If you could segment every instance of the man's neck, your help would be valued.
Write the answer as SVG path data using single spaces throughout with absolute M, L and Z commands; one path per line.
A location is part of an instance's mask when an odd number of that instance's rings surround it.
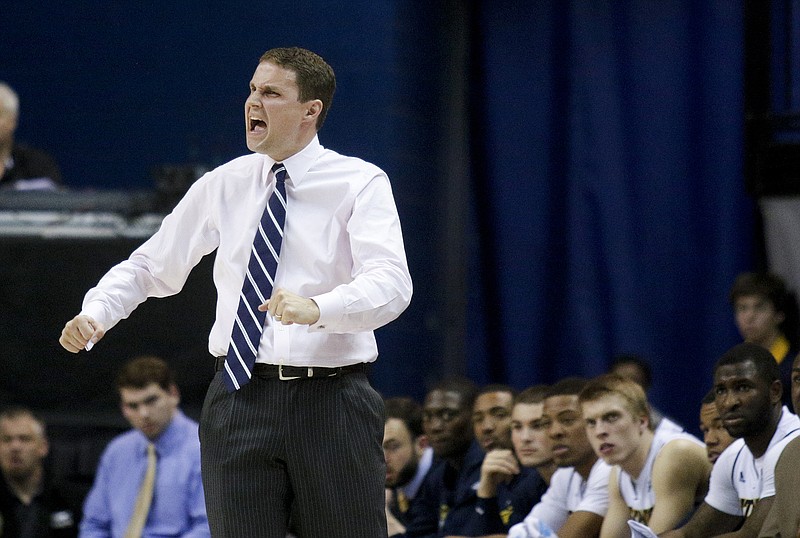
M 776 330 L 766 335 L 758 341 L 751 342 L 770 350 L 775 343 L 782 334 L 781 332 Z
M 535 467 L 536 470 L 540 475 L 548 486 L 550 485 L 552 477 L 558 467 L 554 461 L 551 460 L 543 464 Z
M 573 467 L 584 480 L 588 480 L 590 474 L 593 467 L 597 461 L 597 456 L 592 451 L 592 457 L 585 459 L 587 460 Z
M 627 474 L 635 479 L 638 477 L 645 465 L 652 443 L 654 436 L 653 432 L 647 428 L 643 434 L 639 445 L 633 453 L 624 461 L 619 465 Z
M 744 437 L 745 443 L 755 459 L 760 458 L 766 451 L 776 431 L 780 421 L 782 413 L 782 405 L 776 405 L 773 409 L 767 427 L 763 430 L 754 435 Z
M 23 504 L 27 505 L 31 503 L 36 494 L 40 492 L 43 480 L 43 468 L 38 467 L 28 475 L 17 478 L 3 475 L 10 489 L 14 494 Z
M 316 130 L 304 132 L 302 135 L 297 137 L 293 143 L 288 144 L 284 147 L 278 148 L 268 154 L 272 158 L 277 162 L 281 162 L 304 150 L 314 139 L 317 134 Z

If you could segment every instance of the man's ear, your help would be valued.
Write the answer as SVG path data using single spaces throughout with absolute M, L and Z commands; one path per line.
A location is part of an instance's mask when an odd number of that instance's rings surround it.
M 640 418 L 640 424 L 642 427 L 642 431 L 649 429 L 650 429 L 650 426 L 651 418 L 649 414 L 647 415 L 642 415 Z
M 317 99 L 308 102 L 308 106 L 306 112 L 306 119 L 314 119 L 314 122 L 322 111 L 323 107 L 321 100 Z
M 427 435 L 421 433 L 416 439 L 414 443 L 414 449 L 418 456 L 421 456 L 423 452 L 429 445 L 429 441 Z
M 168 391 L 170 395 L 171 396 L 177 399 L 178 403 L 180 403 L 180 392 L 176 384 L 171 384 Z
M 782 382 L 778 379 L 777 379 L 772 382 L 770 389 L 770 398 L 772 403 L 775 404 L 781 402 L 782 398 L 783 390 Z

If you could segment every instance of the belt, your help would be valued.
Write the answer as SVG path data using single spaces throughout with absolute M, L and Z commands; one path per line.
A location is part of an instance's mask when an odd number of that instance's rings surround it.
M 317 378 L 322 379 L 360 372 L 366 372 L 367 368 L 367 363 L 358 363 L 351 365 L 340 367 L 311 367 L 280 365 L 261 363 L 255 363 L 252 371 L 253 375 L 264 379 L 277 378 L 285 381 L 299 379 L 306 379 Z M 223 369 L 226 357 L 216 357 L 216 362 L 215 367 L 216 371 Z

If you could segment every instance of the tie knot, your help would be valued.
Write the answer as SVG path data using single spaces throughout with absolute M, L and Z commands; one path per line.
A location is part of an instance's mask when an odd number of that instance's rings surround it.
M 287 173 L 285 166 L 281 163 L 275 163 L 272 168 L 274 174 L 277 181 L 281 182 L 285 182 L 286 177 Z

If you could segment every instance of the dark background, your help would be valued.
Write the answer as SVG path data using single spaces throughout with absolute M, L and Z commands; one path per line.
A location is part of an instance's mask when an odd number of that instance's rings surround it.
M 638 353 L 649 359 L 655 372 L 652 402 L 694 430 L 700 399 L 709 387 L 714 360 L 738 340 L 726 295 L 736 273 L 762 265 L 756 189 L 746 189 L 747 111 L 755 97 L 762 113 L 797 110 L 797 94 L 774 100 L 770 81 L 796 79 L 792 61 L 769 62 L 775 53 L 791 58 L 797 43 L 784 50 L 770 33 L 789 13 L 781 2 L 645 0 L 341 1 L 246 2 L 29 2 L 4 0 L 0 22 L 0 74 L 21 96 L 19 139 L 51 151 L 61 165 L 68 188 L 89 198 L 99 190 L 146 190 L 155 188 L 154 169 L 168 164 L 209 169 L 245 152 L 243 110 L 249 80 L 261 53 L 275 46 L 300 45 L 319 52 L 337 71 L 338 89 L 320 140 L 324 146 L 374 162 L 390 174 L 401 217 L 415 292 L 411 307 L 401 318 L 377 332 L 381 355 L 371 374 L 375 385 L 386 396 L 406 394 L 421 398 L 431 383 L 445 375 L 461 373 L 480 383 L 505 382 L 519 388 L 569 375 L 601 374 L 616 353 Z M 205 259 L 180 295 L 148 302 L 110 332 L 91 353 L 71 356 L 56 343 L 63 323 L 78 311 L 83 294 L 110 266 L 124 258 L 140 241 L 124 239 L 39 239 L 11 237 L 0 241 L 0 336 L 3 342 L 0 400 L 31 405 L 53 417 L 117 417 L 111 379 L 120 362 L 146 352 L 167 358 L 177 371 L 187 408 L 197 410 L 212 370 L 205 348 L 215 297 Z M 755 7 L 766 13 L 766 31 L 751 37 L 745 13 Z M 765 61 L 749 66 L 746 51 L 757 50 Z

